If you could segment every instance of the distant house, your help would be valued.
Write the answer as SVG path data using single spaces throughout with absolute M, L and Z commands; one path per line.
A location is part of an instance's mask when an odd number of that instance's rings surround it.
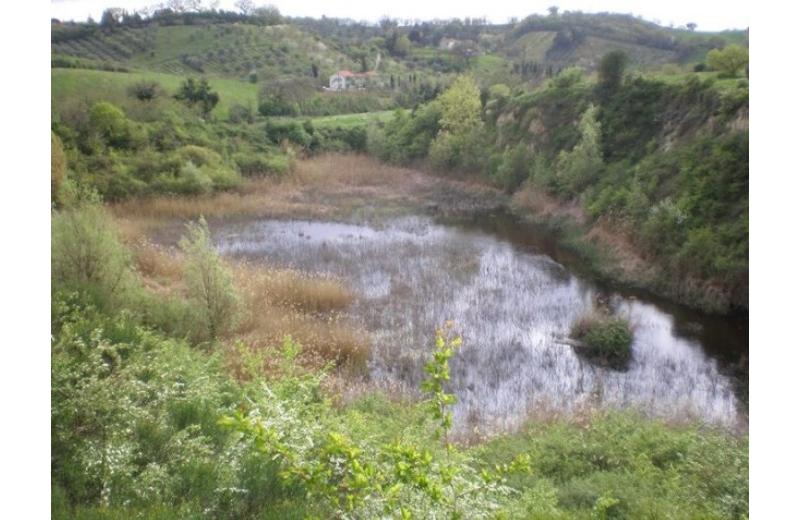
M 376 77 L 375 72 L 357 73 L 347 70 L 341 70 L 330 76 L 328 90 L 334 91 L 357 90 L 362 90 L 367 88 L 372 80 Z

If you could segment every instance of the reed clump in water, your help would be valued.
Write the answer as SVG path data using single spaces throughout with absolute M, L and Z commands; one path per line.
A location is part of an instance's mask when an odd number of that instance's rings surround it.
M 578 342 L 574 345 L 579 352 L 592 360 L 616 369 L 625 369 L 632 356 L 633 331 L 630 323 L 625 319 L 614 315 L 607 311 L 601 310 L 594 310 L 575 321 L 571 328 L 570 336 Z
M 320 366 L 332 361 L 336 366 L 360 369 L 364 367 L 368 358 L 368 335 L 357 328 L 349 321 L 345 311 L 355 296 L 338 279 L 311 275 L 288 269 L 271 269 L 256 265 L 242 263 L 237 265 L 234 271 L 235 284 L 239 289 L 246 311 L 236 331 L 236 339 L 256 349 L 268 349 L 280 344 L 284 336 L 288 334 L 303 346 L 301 361 L 313 366 Z

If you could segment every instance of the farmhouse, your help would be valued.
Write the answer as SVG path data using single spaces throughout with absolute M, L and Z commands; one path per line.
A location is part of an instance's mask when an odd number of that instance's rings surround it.
M 376 73 L 372 72 L 361 73 L 357 73 L 347 70 L 341 70 L 330 76 L 328 90 L 334 91 L 355 90 L 362 90 L 367 88 L 372 80 L 376 77 Z

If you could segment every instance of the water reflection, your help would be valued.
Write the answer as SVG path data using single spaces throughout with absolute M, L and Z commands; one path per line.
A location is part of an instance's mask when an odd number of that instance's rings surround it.
M 439 224 L 426 217 L 403 217 L 376 225 L 299 221 L 262 221 L 224 227 L 216 233 L 219 248 L 224 254 L 262 258 L 274 264 L 344 277 L 361 296 L 351 311 L 372 333 L 375 341 L 370 369 L 374 380 L 418 387 L 434 328 L 449 319 L 456 320 L 466 345 L 452 362 L 452 382 L 459 401 L 454 411 L 457 428 L 479 426 L 494 430 L 515 428 L 535 410 L 547 407 L 567 413 L 586 403 L 616 407 L 636 407 L 658 417 L 689 416 L 730 427 L 739 420 L 733 385 L 698 342 L 677 333 L 673 317 L 648 302 L 615 296 L 611 304 L 629 317 L 635 326 L 632 362 L 628 371 L 619 372 L 590 365 L 555 339 L 566 334 L 573 320 L 591 307 L 598 289 L 575 276 L 550 257 L 522 249 L 490 233 Z

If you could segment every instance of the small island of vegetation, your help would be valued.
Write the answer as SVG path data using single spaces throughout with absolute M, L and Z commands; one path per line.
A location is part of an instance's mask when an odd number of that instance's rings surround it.
M 616 316 L 605 310 L 596 310 L 579 318 L 572 326 L 570 335 L 576 342 L 572 343 L 576 350 L 593 361 L 617 369 L 625 369 L 632 356 L 633 335 L 631 326 L 626 319 Z

